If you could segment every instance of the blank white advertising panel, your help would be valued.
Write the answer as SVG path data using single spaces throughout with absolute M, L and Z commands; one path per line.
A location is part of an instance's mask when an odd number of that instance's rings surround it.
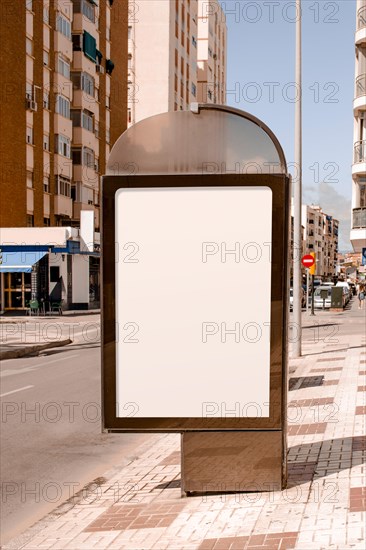
M 118 189 L 115 202 L 116 226 L 116 366 L 117 416 L 187 418 L 208 417 L 269 417 L 270 373 L 271 258 L 272 222 L 272 191 L 266 187 L 219 187 Z

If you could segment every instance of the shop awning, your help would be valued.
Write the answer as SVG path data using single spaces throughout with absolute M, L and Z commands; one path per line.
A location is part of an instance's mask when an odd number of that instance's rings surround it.
M 41 260 L 47 253 L 47 251 L 42 251 L 39 250 L 35 251 L 22 251 L 20 252 L 2 251 L 2 262 L 0 259 L 0 273 L 8 273 L 21 272 L 30 273 L 32 270 L 32 266 Z

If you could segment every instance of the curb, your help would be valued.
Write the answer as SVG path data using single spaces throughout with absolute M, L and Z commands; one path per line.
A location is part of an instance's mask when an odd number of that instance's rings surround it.
M 14 350 L 10 350 L 2 352 L 0 352 L 0 360 L 10 359 L 14 358 L 18 358 L 44 350 L 57 347 L 61 347 L 72 343 L 72 339 L 67 339 L 63 340 L 51 342 L 45 344 L 41 344 L 20 348 Z

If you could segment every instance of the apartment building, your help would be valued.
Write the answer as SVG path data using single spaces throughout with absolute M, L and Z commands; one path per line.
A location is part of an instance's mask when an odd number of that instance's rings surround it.
M 34 299 L 40 287 L 39 280 L 42 272 L 42 294 L 47 295 L 52 287 L 52 278 L 60 279 L 58 300 L 76 308 L 99 302 L 100 207 L 100 180 L 105 171 L 106 161 L 113 143 L 127 127 L 127 46 L 128 6 L 126 0 L 20 0 L 1 3 L 1 34 L 4 59 L 1 81 L 0 123 L 1 127 L 0 144 L 2 167 L 0 194 L 0 226 L 4 228 L 26 228 L 13 234 L 22 236 L 22 242 L 8 242 L 11 231 L 3 231 L 0 246 L 7 259 L 1 267 L 2 309 L 24 309 L 26 305 L 26 287 Z M 68 230 L 54 243 L 48 228 L 57 226 Z M 25 265 L 23 251 L 38 259 L 33 266 Z
M 81 210 L 93 210 L 95 229 L 100 229 L 99 196 L 100 177 L 105 171 L 106 160 L 112 143 L 126 128 L 127 91 L 126 86 L 127 64 L 127 6 L 125 0 L 23 0 L 12 3 L 2 3 L 2 21 L 1 26 L 3 50 L 6 54 L 1 79 L 2 83 L 1 122 L 2 127 L 1 148 L 3 167 L 1 193 L 1 225 L 6 227 L 79 226 Z
M 356 61 L 355 66 L 355 96 L 353 104 L 354 118 L 354 156 L 352 168 L 352 200 L 351 229 L 350 238 L 354 251 L 360 253 L 366 248 L 366 0 L 357 0 L 355 44 Z
M 336 271 L 338 248 L 339 221 L 331 216 L 324 213 L 321 207 L 316 205 L 302 205 L 302 224 L 305 228 L 305 232 L 304 236 L 305 244 L 304 250 L 307 255 L 312 252 L 316 252 L 316 275 L 326 278 L 331 278 L 336 276 Z
M 226 100 L 226 47 L 227 33 L 226 18 L 224 13 L 218 0 L 198 0 L 198 36 L 197 59 L 197 100 L 201 103 L 216 103 L 225 104 Z
M 130 12 L 128 35 L 128 122 L 129 126 L 147 117 L 168 111 L 187 110 L 192 102 L 203 101 L 204 75 L 212 71 L 212 80 L 209 87 L 210 92 L 208 102 L 221 103 L 225 101 L 226 63 L 226 29 L 225 18 L 218 1 L 206 2 L 199 0 L 129 0 Z M 208 5 L 207 18 L 200 18 L 200 14 L 205 13 Z M 199 58 L 202 70 L 197 67 Z M 202 78 L 199 84 L 198 75 Z

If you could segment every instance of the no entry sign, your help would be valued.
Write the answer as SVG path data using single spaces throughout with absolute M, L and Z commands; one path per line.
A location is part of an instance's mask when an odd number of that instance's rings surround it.
M 305 268 L 310 268 L 314 265 L 315 261 L 315 259 L 312 255 L 308 254 L 310 255 L 304 255 L 302 258 L 302 263 Z

